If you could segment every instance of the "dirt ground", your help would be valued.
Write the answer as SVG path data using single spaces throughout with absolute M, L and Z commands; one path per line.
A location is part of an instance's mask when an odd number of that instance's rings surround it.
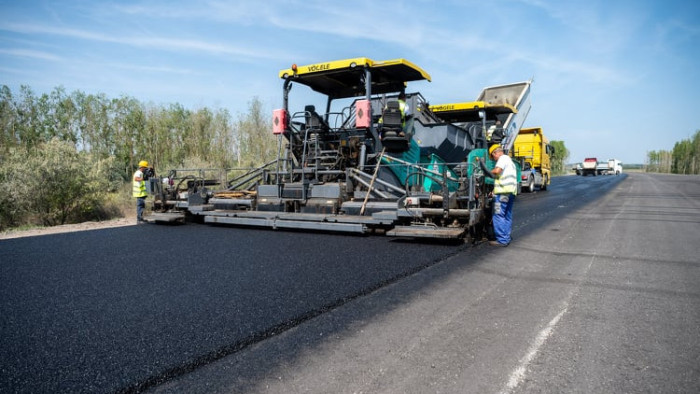
M 0 232 L 0 239 L 6 239 L 53 234 L 78 231 L 85 231 L 90 230 L 125 226 L 136 225 L 136 220 L 134 216 L 133 218 L 122 218 L 96 222 L 87 222 L 75 224 L 69 224 L 50 227 L 41 227 L 23 230 L 12 230 L 4 232 Z

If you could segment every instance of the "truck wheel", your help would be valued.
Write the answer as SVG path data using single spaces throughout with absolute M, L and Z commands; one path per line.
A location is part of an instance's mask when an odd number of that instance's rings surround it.
M 543 182 L 540 188 L 541 191 L 545 191 L 547 190 L 548 176 L 545 175 L 543 181 Z
M 527 192 L 532 193 L 533 193 L 535 189 L 535 185 L 534 178 L 532 175 L 530 175 L 526 189 Z

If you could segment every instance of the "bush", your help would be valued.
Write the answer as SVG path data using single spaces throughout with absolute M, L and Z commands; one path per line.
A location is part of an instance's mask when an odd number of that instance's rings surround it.
M 0 156 L 0 188 L 3 192 L 0 195 L 0 231 L 21 224 L 22 219 L 25 215 L 26 208 L 24 202 L 24 196 L 28 194 L 26 190 L 26 185 L 18 179 L 22 177 L 13 168 L 19 155 L 16 149 L 10 149 L 6 155 Z
M 33 149 L 24 149 L 18 148 L 10 151 L 0 164 L 0 187 L 7 192 L 0 200 L 2 211 L 0 215 L 0 228 L 26 224 L 55 225 L 90 220 L 100 220 L 108 218 L 110 214 L 110 208 L 104 206 L 103 202 L 110 186 L 109 177 L 99 168 L 110 168 L 109 163 L 98 162 L 94 164 L 90 155 L 84 152 L 78 152 L 72 143 L 53 139 Z

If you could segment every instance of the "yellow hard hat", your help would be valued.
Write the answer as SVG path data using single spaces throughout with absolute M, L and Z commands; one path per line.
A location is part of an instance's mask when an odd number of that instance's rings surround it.
M 493 144 L 489 149 L 489 153 L 490 155 L 493 154 L 494 151 L 501 148 L 502 147 L 498 144 Z
M 148 167 L 148 163 L 149 162 L 141 160 L 143 161 L 140 161 L 138 165 L 140 166 L 138 167 Z

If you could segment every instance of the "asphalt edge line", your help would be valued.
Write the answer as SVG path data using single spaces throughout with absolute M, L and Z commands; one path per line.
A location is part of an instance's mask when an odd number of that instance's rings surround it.
M 568 305 L 565 305 L 558 315 L 553 318 L 538 334 L 528 350 L 528 352 L 520 361 L 518 366 L 514 369 L 509 378 L 505 389 L 500 394 L 509 394 L 524 380 L 527 369 L 530 364 L 539 352 L 541 348 L 546 342 L 551 335 L 555 327 L 561 318 L 568 310 Z

